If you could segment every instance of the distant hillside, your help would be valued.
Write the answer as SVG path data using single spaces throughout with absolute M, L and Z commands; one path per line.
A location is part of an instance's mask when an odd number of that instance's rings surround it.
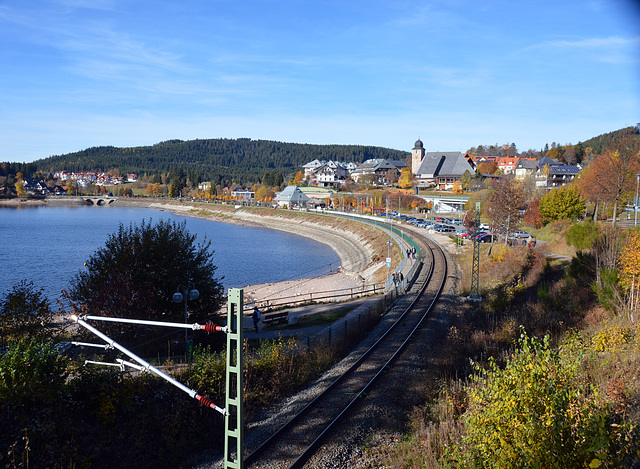
M 46 171 L 64 170 L 77 171 L 99 170 L 108 171 L 117 168 L 121 172 L 153 175 L 167 173 L 173 168 L 180 168 L 190 180 L 195 182 L 210 181 L 217 183 L 234 182 L 249 183 L 260 182 L 266 171 L 281 172 L 285 177 L 299 170 L 302 165 L 315 159 L 361 162 L 369 158 L 404 159 L 410 156 L 409 152 L 370 146 L 342 145 L 317 145 L 244 139 L 214 139 L 183 141 L 179 140 L 170 140 L 150 146 L 126 148 L 121 148 L 109 146 L 89 148 L 79 152 L 55 156 L 36 161 L 38 169 Z
M 583 142 L 578 143 L 575 147 L 576 153 L 582 161 L 582 156 L 587 148 L 591 147 L 594 154 L 598 155 L 603 153 L 607 149 L 615 145 L 615 142 L 625 136 L 630 135 L 635 135 L 635 138 L 640 139 L 640 132 L 639 127 L 629 127 L 597 136 Z

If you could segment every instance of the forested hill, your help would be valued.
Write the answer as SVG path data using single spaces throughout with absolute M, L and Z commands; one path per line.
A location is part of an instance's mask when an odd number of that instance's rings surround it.
M 359 163 L 372 158 L 379 158 L 399 160 L 410 156 L 409 152 L 370 146 L 342 145 L 318 145 L 289 143 L 243 138 L 241 139 L 211 139 L 186 141 L 176 140 L 165 141 L 151 146 L 121 148 L 109 146 L 89 148 L 79 152 L 49 157 L 35 162 L 39 169 L 46 171 L 58 170 L 81 171 L 97 170 L 108 171 L 116 168 L 122 173 L 132 173 L 153 175 L 165 173 L 176 167 L 182 169 L 191 181 L 233 182 L 248 183 L 259 182 L 266 171 L 280 172 L 285 176 L 297 171 L 306 163 L 316 159 Z
M 629 127 L 618 130 L 597 136 L 583 142 L 578 143 L 576 146 L 576 152 L 581 156 L 587 148 L 591 147 L 593 154 L 602 154 L 605 150 L 616 146 L 616 141 L 621 139 L 626 136 L 630 136 L 635 139 L 640 138 L 640 126 L 635 127 Z

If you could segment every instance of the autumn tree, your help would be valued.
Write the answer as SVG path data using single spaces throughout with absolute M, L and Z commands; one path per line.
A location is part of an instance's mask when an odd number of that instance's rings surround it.
M 640 172 L 640 140 L 631 134 L 617 140 L 612 148 L 606 151 L 600 156 L 596 158 L 593 162 L 581 175 L 578 182 L 580 190 L 586 199 L 595 204 L 594 217 L 597 221 L 598 205 L 604 202 L 614 204 L 612 225 L 616 223 L 617 210 L 619 205 L 632 195 L 636 184 L 636 174 Z
M 566 147 L 564 152 L 562 156 L 562 160 L 568 165 L 575 165 L 578 161 L 577 155 L 575 149 L 571 144 L 570 146 Z
M 305 176 L 303 171 L 298 171 L 295 175 L 292 181 L 292 184 L 296 186 L 299 186 L 304 180 Z
M 411 171 L 411 168 L 407 167 L 402 169 L 400 178 L 398 182 L 400 188 L 405 189 L 412 187 L 412 186 L 414 182 L 414 176 Z
M 24 188 L 24 183 L 22 179 L 17 180 L 14 185 L 15 187 L 16 193 L 19 198 L 23 198 L 26 196 L 26 192 Z
M 552 189 L 540 199 L 539 210 L 542 217 L 546 223 L 558 220 L 567 219 L 576 219 L 585 212 L 586 206 L 581 194 L 575 185 L 568 185 L 556 189 Z
M 498 171 L 498 166 L 496 162 L 496 161 L 491 160 L 493 161 L 484 161 L 478 164 L 477 167 L 477 172 L 481 174 L 496 174 Z
M 640 305 L 640 233 L 636 230 L 632 230 L 628 232 L 626 242 L 620 255 L 619 266 L 619 272 L 620 284 L 626 292 L 626 296 L 625 307 L 627 316 L 632 323 L 635 323 L 637 319 L 637 312 Z
M 524 220 L 525 224 L 537 229 L 543 227 L 543 221 L 539 211 L 539 200 L 535 200 L 528 203 L 525 212 L 524 216 Z
M 394 185 L 399 182 L 399 179 L 398 174 L 396 169 L 388 169 L 385 174 L 385 179 L 389 185 L 393 186 Z M 407 169 L 409 168 L 405 168 L 403 169 Z M 409 171 L 410 173 L 410 168 Z
M 491 219 L 494 230 L 505 235 L 505 245 L 507 241 L 508 234 L 519 226 L 523 216 L 523 212 L 526 207 L 526 196 L 520 184 L 512 178 L 504 177 L 494 182 L 485 213 L 487 213 Z
M 454 182 L 452 190 L 454 194 L 459 195 L 463 194 L 464 192 L 463 187 L 462 189 L 462 184 L 460 180 L 458 180 Z
M 162 186 L 159 182 L 154 184 L 149 184 L 145 189 L 145 195 L 152 197 L 160 197 L 162 194 Z
M 275 197 L 275 193 L 272 191 L 271 187 L 262 185 L 256 192 L 255 195 L 258 200 L 267 200 L 270 196 L 271 198 Z

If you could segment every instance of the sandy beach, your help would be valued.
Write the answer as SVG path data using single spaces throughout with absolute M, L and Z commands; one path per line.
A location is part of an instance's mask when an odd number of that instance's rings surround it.
M 215 206 L 208 208 L 207 213 L 203 213 L 202 207 L 195 207 L 188 204 L 174 204 L 152 203 L 148 207 L 214 221 L 254 226 L 283 231 L 311 238 L 328 245 L 334 250 L 341 260 L 340 272 L 321 277 L 244 286 L 245 303 L 265 304 L 291 297 L 307 296 L 311 294 L 361 287 L 363 282 L 374 283 L 375 279 L 374 274 L 383 263 L 372 261 L 374 250 L 367 241 L 345 230 L 337 230 L 318 224 L 288 220 L 284 218 L 260 216 L 240 210 L 233 211 L 231 217 L 228 212 L 216 213 Z

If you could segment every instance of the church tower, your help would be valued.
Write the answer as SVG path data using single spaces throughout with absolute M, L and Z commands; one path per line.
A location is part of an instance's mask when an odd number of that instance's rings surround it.
M 423 143 L 419 138 L 415 143 L 414 147 L 412 151 L 412 173 L 415 175 L 420 167 L 420 166 L 425 155 L 425 151 L 423 145 Z

